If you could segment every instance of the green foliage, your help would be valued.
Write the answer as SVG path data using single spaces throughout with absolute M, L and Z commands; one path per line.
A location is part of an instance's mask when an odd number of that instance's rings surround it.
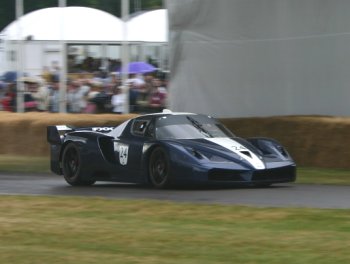
M 11 0 L 2 0 L 1 4 L 0 13 L 0 31 L 9 24 L 16 19 L 15 14 L 15 1 Z

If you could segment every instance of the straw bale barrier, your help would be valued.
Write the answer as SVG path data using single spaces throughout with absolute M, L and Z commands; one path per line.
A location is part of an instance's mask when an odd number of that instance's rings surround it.
M 239 137 L 255 137 L 257 136 L 274 138 L 284 145 L 295 159 L 298 165 L 307 166 L 337 168 L 350 168 L 350 118 L 340 117 L 312 116 L 288 116 L 284 117 L 244 118 L 226 118 L 220 120 Z M 0 154 L 22 155 L 35 156 L 49 156 L 49 146 L 46 140 L 46 126 L 62 124 L 77 126 L 114 126 L 136 115 L 121 115 L 105 114 L 101 115 L 79 114 L 28 113 L 21 114 L 15 113 L 0 112 Z
M 115 126 L 130 118 L 134 117 L 136 115 L 121 115 L 107 114 L 103 115 L 81 114 L 66 114 L 44 113 L 36 113 L 32 112 L 20 114 L 18 113 L 14 113 L 0 112 L 0 154 L 40 156 L 45 156 L 49 155 L 49 146 L 46 140 L 46 127 L 50 125 L 70 125 L 79 127 L 94 126 Z
M 293 157 L 298 165 L 316 167 L 341 168 L 350 168 L 350 118 L 342 117 L 314 116 L 287 116 L 285 117 L 249 118 L 225 119 L 222 120 L 225 125 L 237 135 L 243 137 L 252 137 L 261 136 L 273 138 L 277 140 L 286 147 L 288 151 Z

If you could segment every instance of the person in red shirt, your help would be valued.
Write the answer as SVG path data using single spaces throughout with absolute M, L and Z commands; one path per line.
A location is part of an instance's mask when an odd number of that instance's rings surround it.
M 165 108 L 166 104 L 166 99 L 167 93 L 166 88 L 162 86 L 162 84 L 161 80 L 157 79 L 154 79 L 154 88 L 152 92 L 150 97 L 149 106 L 156 111 L 160 111 Z
M 14 83 L 8 83 L 6 88 L 5 88 L 6 90 L 2 99 L 1 100 L 2 108 L 4 111 L 8 111 L 13 112 L 17 109 L 15 109 L 16 97 L 16 84 Z

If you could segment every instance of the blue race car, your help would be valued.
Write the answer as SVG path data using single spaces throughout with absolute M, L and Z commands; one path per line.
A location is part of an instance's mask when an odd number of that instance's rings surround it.
M 48 126 L 47 131 L 47 137 L 51 150 L 51 171 L 59 175 L 63 175 L 66 181 L 73 186 L 80 185 L 91 185 L 98 181 L 106 181 L 140 183 L 150 183 L 156 188 L 164 188 L 174 184 L 195 183 L 228 183 L 247 184 L 259 186 L 268 186 L 275 183 L 293 182 L 296 178 L 296 164 L 283 146 L 274 140 L 265 138 L 251 138 L 245 139 L 237 137 L 216 119 L 206 115 L 187 113 L 176 113 L 166 110 L 161 113 L 144 115 L 128 120 L 116 127 L 101 127 L 75 128 L 64 125 L 58 126 Z

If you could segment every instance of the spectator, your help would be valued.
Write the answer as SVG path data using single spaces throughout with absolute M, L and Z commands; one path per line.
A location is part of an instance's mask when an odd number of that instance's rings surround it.
M 142 76 L 138 74 L 129 74 L 129 78 L 126 81 L 127 84 L 133 84 L 136 88 L 140 89 L 140 87 L 142 87 L 145 83 L 145 81 L 144 81 Z
M 115 89 L 114 87 L 114 93 L 111 99 L 111 103 L 113 107 L 113 112 L 117 114 L 122 114 L 124 111 L 125 98 L 125 94 L 123 93 L 121 88 L 120 87 L 116 87 Z
M 94 81 L 91 84 L 91 90 L 88 95 L 88 101 L 87 112 L 90 113 L 101 113 L 110 112 L 111 102 L 111 95 L 107 93 L 104 89 L 103 84 L 102 82 Z
M 29 91 L 31 95 L 36 102 L 36 110 L 41 112 L 46 111 L 48 111 L 49 101 L 49 90 L 44 81 L 39 79 L 34 78 L 33 80 L 32 78 L 32 83 L 28 82 Z
M 1 101 L 3 111 L 9 111 L 13 112 L 16 111 L 16 83 L 15 83 L 11 82 L 13 83 L 8 83 L 5 89 L 5 92 L 3 97 Z
M 47 84 L 48 83 L 51 81 L 51 74 L 50 70 L 48 66 L 44 66 L 42 70 L 41 76 Z
M 119 87 L 121 85 L 121 81 L 120 76 L 115 72 L 111 72 L 113 73 L 110 73 L 108 80 L 109 84 L 110 84 L 114 87 Z
M 150 100 L 150 105 L 149 105 L 151 109 L 156 112 L 161 111 L 165 108 L 165 105 L 167 93 L 166 89 L 162 86 L 162 82 L 158 79 L 154 79 L 154 89 L 151 95 Z
M 139 91 L 138 87 L 139 88 L 135 83 L 130 83 L 129 86 L 129 110 L 132 114 L 132 112 L 136 112 L 140 109 L 138 109 L 137 100 Z
M 51 64 L 51 69 L 50 71 L 52 76 L 59 76 L 61 70 L 59 64 L 59 62 L 57 61 L 52 61 Z
M 81 108 L 81 100 L 84 100 L 84 96 L 82 92 L 81 91 L 80 83 L 77 81 L 70 81 L 70 79 L 67 83 L 67 91 L 68 89 L 67 98 L 68 112 L 75 113 L 80 113 L 82 109 Z
M 153 82 L 154 78 L 152 74 L 147 74 L 147 76 L 146 74 L 144 78 L 145 80 L 144 91 L 143 96 L 143 100 L 149 100 L 149 97 L 151 93 L 153 90 Z
M 102 83 L 99 83 L 98 88 L 98 92 L 95 96 L 93 100 L 93 101 L 96 105 L 96 113 L 103 113 L 110 112 L 111 110 L 111 94 L 106 92 L 105 88 Z
M 57 75 L 53 75 L 52 78 L 50 88 L 49 87 L 50 91 L 49 101 L 50 103 L 49 107 L 50 111 L 55 113 L 59 112 L 59 103 L 60 99 L 59 90 L 59 79 Z
M 99 92 L 99 87 L 98 89 L 99 84 L 96 82 L 89 82 L 90 89 L 89 90 L 87 97 L 87 105 L 84 111 L 86 113 L 95 113 L 96 111 L 96 105 L 94 101 L 95 98 Z
M 36 111 L 37 109 L 37 103 L 33 95 L 35 93 L 38 91 L 38 86 L 37 81 L 35 78 L 31 77 L 24 77 L 19 80 L 24 83 L 24 91 L 23 95 L 24 103 L 24 111 Z
M 7 86 L 4 82 L 0 81 L 0 110 L 4 110 L 2 108 L 2 103 L 1 103 L 3 99 L 6 89 L 6 85 Z
M 82 79 L 84 80 L 80 80 L 80 92 L 82 96 L 80 102 L 80 106 L 81 112 L 86 112 L 86 109 L 88 105 L 88 95 L 90 91 L 90 89 L 89 80 L 87 79 Z

